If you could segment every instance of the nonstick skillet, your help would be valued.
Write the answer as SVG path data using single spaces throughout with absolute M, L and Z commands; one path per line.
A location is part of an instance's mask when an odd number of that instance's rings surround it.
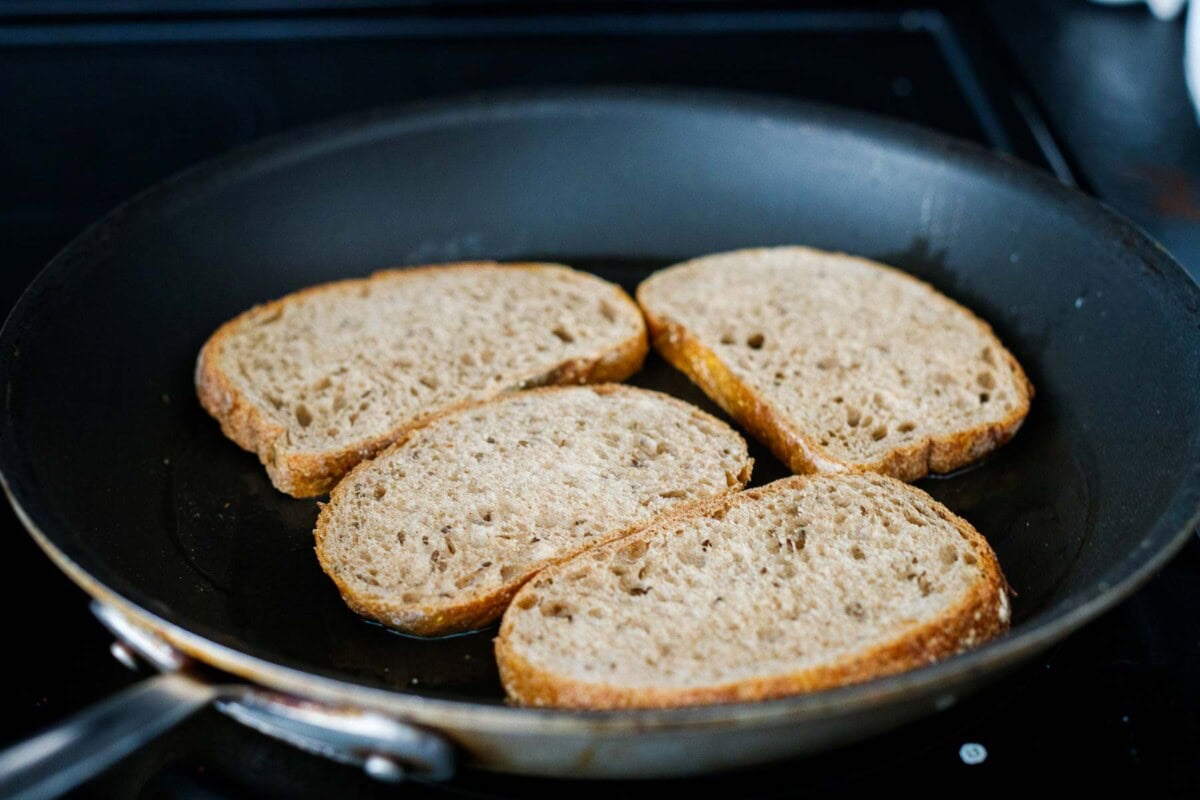
M 1200 289 L 1164 251 L 1120 216 L 1028 168 L 919 129 L 828 108 L 733 95 L 640 91 L 594 91 L 483 98 L 370 114 L 279 137 L 188 171 L 119 208 L 66 248 L 29 287 L 0 333 L 0 365 L 4 394 L 0 467 L 13 506 L 46 553 L 89 593 L 126 654 L 138 653 L 163 673 L 0 758 L 0 794 L 23 786 L 43 795 L 71 786 L 197 708 L 211 703 L 260 730 L 391 779 L 410 771 L 445 777 L 456 763 L 537 775 L 644 777 L 708 772 L 833 747 L 940 709 L 1044 649 L 1129 594 L 1175 552 L 1196 524 L 1200 498 Z M 771 702 L 666 711 L 578 713 L 504 706 L 491 651 L 492 631 L 434 641 L 407 639 L 353 617 L 316 564 L 311 535 L 317 505 L 276 493 L 256 459 L 224 439 L 193 397 L 192 370 L 199 347 L 218 324 L 255 303 L 312 284 L 397 265 L 479 258 L 559 260 L 633 287 L 655 268 L 697 254 L 787 242 L 865 255 L 911 271 L 986 318 L 1027 368 L 1039 392 L 1016 440 L 971 470 L 920 484 L 989 537 L 1016 592 L 1013 630 L 998 641 L 930 667 L 853 687 Z M 654 357 L 635 381 L 713 407 L 680 376 Z M 781 467 L 759 448 L 756 483 L 782 475 Z

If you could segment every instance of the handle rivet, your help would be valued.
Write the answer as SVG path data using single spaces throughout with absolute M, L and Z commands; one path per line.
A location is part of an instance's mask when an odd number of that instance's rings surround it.
M 390 757 L 379 754 L 371 754 L 364 760 L 363 769 L 367 775 L 377 780 L 392 783 L 397 783 L 403 781 L 405 777 L 405 771 L 403 767 Z

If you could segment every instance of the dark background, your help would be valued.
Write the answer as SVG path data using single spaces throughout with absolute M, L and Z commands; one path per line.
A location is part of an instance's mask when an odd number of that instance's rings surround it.
M 396 4 L 363 2 L 81 3 L 10 2 L 0 7 L 0 307 L 9 308 L 36 270 L 87 224 L 120 201 L 182 167 L 275 131 L 361 109 L 502 87 L 577 84 L 663 84 L 727 88 L 813 99 L 905 119 L 976 141 L 1042 168 L 1096 195 L 1147 229 L 1196 275 L 1200 269 L 1200 130 L 1182 84 L 1182 24 L 1157 22 L 1143 9 L 1109 9 L 1078 2 L 1002 2 L 911 8 L 895 4 L 839 5 L 682 3 Z M 621 792 L 706 791 L 759 796 L 909 790 L 926 792 L 1135 790 L 1153 795 L 1197 795 L 1200 788 L 1200 546 L 1195 540 L 1136 596 L 1029 666 L 951 711 L 869 742 L 815 758 L 693 782 L 619 787 Z M 380 787 L 351 769 L 290 750 L 207 711 L 85 788 L 80 797 L 346 796 L 388 794 L 531 795 L 596 790 L 595 786 L 465 774 L 448 787 Z M 9 613 L 6 696 L 0 703 L 0 745 L 11 743 L 137 679 L 107 655 L 109 638 L 88 614 L 86 597 L 51 567 L 6 508 L 0 520 L 8 568 L 0 596 Z M 988 760 L 969 767 L 958 754 L 964 743 L 983 744 Z

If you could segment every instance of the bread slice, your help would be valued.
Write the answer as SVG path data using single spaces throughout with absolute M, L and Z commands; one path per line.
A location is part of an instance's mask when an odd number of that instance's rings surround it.
M 922 282 L 897 270 L 864 259 L 799 247 L 740 250 L 693 260 L 656 273 L 640 285 L 636 295 L 647 317 L 654 346 L 796 473 L 877 471 L 905 480 L 951 471 L 981 457 L 1012 438 L 1027 414 L 1033 389 L 1018 363 L 982 320 Z
M 675 706 L 767 699 L 855 683 L 927 664 L 983 642 L 1007 629 L 1010 614 L 1007 585 L 989 545 L 971 526 L 918 489 L 883 475 L 797 476 L 723 498 L 661 520 L 624 538 L 541 572 L 518 593 L 504 617 L 495 646 L 502 680 L 510 699 L 525 705 L 600 709 Z
M 616 385 L 547 389 L 511 395 L 440 417 L 411 433 L 372 462 L 361 464 L 334 489 L 315 529 L 317 557 L 353 611 L 399 630 L 428 637 L 478 628 L 498 618 L 517 589 L 543 567 L 617 537 L 667 511 L 742 489 L 753 466 L 743 439 L 726 424 L 681 401 L 655 392 Z
M 257 453 L 277 489 L 299 498 L 324 493 L 360 460 L 371 457 L 429 415 L 514 390 L 540 385 L 620 381 L 639 369 L 647 351 L 644 323 L 637 307 L 619 287 L 560 265 L 481 262 L 379 272 L 366 279 L 341 281 L 310 288 L 254 308 L 222 326 L 202 348 L 195 372 L 200 403 L 220 421 L 223 432 L 244 448 Z

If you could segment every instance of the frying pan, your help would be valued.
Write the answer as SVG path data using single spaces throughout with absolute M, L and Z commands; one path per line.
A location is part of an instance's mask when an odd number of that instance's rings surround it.
M 125 657 L 138 653 L 163 673 L 0 758 L 0 791 L 60 792 L 208 702 L 267 733 L 394 780 L 409 770 L 444 778 L 457 763 L 526 774 L 619 777 L 682 775 L 768 761 L 861 738 L 942 708 L 1045 648 L 1125 597 L 1173 554 L 1196 524 L 1200 486 L 1200 290 L 1177 263 L 1137 229 L 1101 205 L 1014 162 L 912 127 L 828 108 L 726 94 L 608 90 L 493 96 L 360 116 L 270 140 L 183 173 L 116 210 L 65 249 L 31 284 L 0 333 L 4 402 L 0 470 L 16 511 L 47 554 L 92 596 Z M 430 642 L 402 637 L 353 617 L 317 566 L 310 539 L 317 505 L 275 492 L 255 458 L 226 441 L 193 399 L 192 368 L 200 345 L 217 325 L 250 305 L 305 286 L 396 265 L 478 258 L 559 260 L 632 287 L 655 268 L 696 254 L 786 242 L 863 254 L 908 270 L 983 315 L 1027 367 L 1039 393 L 1017 439 L 976 467 L 920 484 L 989 537 L 1016 592 L 1012 633 L 969 653 L 903 675 L 791 699 L 693 709 L 588 713 L 506 707 L 491 654 L 493 630 Z M 715 409 L 680 376 L 654 357 L 635 381 Z M 756 483 L 783 475 L 780 465 L 759 449 Z

